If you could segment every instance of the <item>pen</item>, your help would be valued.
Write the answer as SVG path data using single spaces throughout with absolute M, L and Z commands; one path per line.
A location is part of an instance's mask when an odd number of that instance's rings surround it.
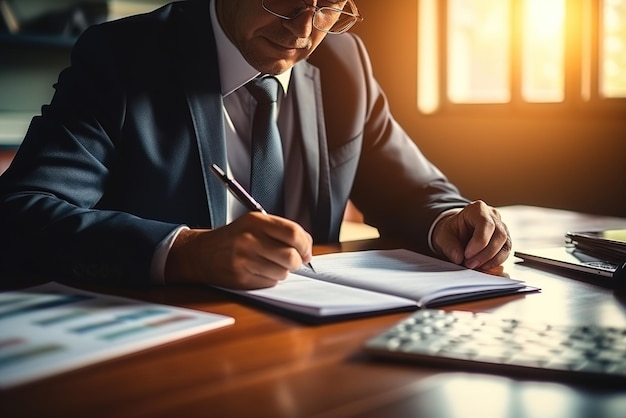
M 251 211 L 257 211 L 263 214 L 267 214 L 264 208 L 233 178 L 231 177 L 218 166 L 213 163 L 212 168 L 213 172 L 218 178 L 239 201 Z M 309 269 L 314 272 L 315 271 L 310 263 L 302 266 L 303 269 Z
M 220 167 L 213 163 L 212 168 L 213 172 L 234 196 L 245 206 L 252 211 L 257 211 L 267 215 L 265 210 L 243 187 L 233 178 L 228 176 Z

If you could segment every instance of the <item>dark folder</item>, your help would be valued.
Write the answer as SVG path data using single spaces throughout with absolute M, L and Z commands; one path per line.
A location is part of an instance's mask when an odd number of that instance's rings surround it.
M 540 267 L 550 266 L 565 270 L 580 272 L 598 277 L 604 280 L 609 279 L 612 285 L 619 287 L 626 286 L 626 229 L 611 229 L 613 230 L 570 232 L 565 233 L 565 245 L 561 247 L 529 249 L 515 251 L 514 255 L 533 265 Z

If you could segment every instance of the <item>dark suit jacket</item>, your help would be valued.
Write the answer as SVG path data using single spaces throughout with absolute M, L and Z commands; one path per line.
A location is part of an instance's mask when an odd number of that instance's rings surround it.
M 207 3 L 194 1 L 171 4 L 149 14 L 92 27 L 78 40 L 73 51 L 71 66 L 61 73 L 54 98 L 33 121 L 14 162 L 0 180 L 0 264 L 5 268 L 34 268 L 49 274 L 140 283 L 148 281 L 150 263 L 157 244 L 181 223 L 194 227 L 216 227 L 224 224 L 226 216 L 226 190 L 208 171 L 213 162 L 224 167 L 226 158 L 221 94 L 216 52 Z M 349 197 L 364 212 L 367 222 L 379 228 L 382 235 L 396 235 L 413 240 L 417 247 L 427 251 L 427 232 L 435 217 L 443 210 L 467 204 L 452 184 L 429 162 L 391 116 L 385 96 L 373 76 L 367 52 L 356 35 L 329 35 L 308 61 L 295 65 L 291 84 L 298 96 L 297 111 L 302 132 L 306 172 L 302 187 L 309 189 L 314 241 L 318 243 L 337 241 L 345 205 Z

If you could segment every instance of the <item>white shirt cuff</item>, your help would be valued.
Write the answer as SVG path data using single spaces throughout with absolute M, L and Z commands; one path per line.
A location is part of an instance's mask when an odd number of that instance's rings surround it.
M 157 246 L 154 253 L 151 264 L 151 279 L 154 284 L 165 285 L 165 266 L 168 254 L 175 240 L 180 232 L 184 230 L 189 230 L 190 228 L 186 226 L 181 226 L 175 229 L 160 242 Z

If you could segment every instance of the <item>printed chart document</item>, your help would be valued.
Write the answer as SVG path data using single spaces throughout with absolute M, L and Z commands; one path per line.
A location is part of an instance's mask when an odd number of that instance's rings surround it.
M 51 282 L 44 285 L 12 291 L 0 292 L 0 389 L 21 384 L 69 370 L 196 334 L 234 324 L 234 318 L 216 314 L 83 291 Z
M 501 295 L 540 290 L 538 288 L 526 286 L 523 282 L 467 269 L 458 265 L 410 251 L 402 250 L 376 250 L 338 253 L 315 256 L 311 262 L 314 271 L 303 268 L 289 275 L 287 279 L 270 288 L 246 291 L 227 290 L 286 312 L 295 314 L 308 321 L 319 322 L 333 318 L 356 316 L 399 310 L 411 310 Z

